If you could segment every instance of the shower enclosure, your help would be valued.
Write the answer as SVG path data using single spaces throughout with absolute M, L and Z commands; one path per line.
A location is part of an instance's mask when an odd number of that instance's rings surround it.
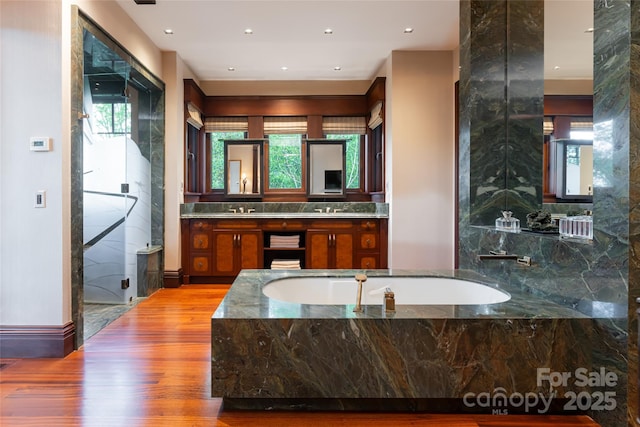
M 149 291 L 138 289 L 138 252 L 162 245 L 162 214 L 156 210 L 162 208 L 162 188 L 154 187 L 154 177 L 162 173 L 162 167 L 154 157 L 158 150 L 162 151 L 163 93 L 151 76 L 144 72 L 128 54 L 107 37 L 84 28 L 83 33 L 83 101 L 82 128 L 83 136 L 82 153 L 83 211 L 83 279 L 84 303 L 125 304 Z

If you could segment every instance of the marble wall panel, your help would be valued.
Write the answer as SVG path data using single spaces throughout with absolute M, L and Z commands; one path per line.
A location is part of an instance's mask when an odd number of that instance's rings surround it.
M 631 381 L 617 387 L 617 405 L 623 408 L 613 419 L 609 416 L 595 419 L 608 426 L 634 425 L 637 411 L 637 327 L 635 298 L 640 296 L 639 263 L 635 249 L 638 245 L 638 208 L 640 189 L 638 155 L 640 138 L 637 78 L 633 78 L 640 67 L 638 43 L 640 3 L 612 0 L 595 0 L 594 5 L 594 124 L 596 135 L 594 142 L 594 238 L 591 242 L 564 240 L 553 237 L 524 233 L 514 234 L 498 232 L 488 227 L 476 227 L 478 215 L 473 200 L 473 187 L 463 178 L 460 182 L 459 260 L 461 268 L 469 268 L 547 299 L 575 308 L 588 315 L 601 318 L 596 321 L 614 345 L 609 351 L 603 352 L 593 349 L 592 358 L 605 366 L 619 366 Z M 478 147 L 471 132 L 469 144 L 462 138 L 460 142 L 460 174 L 474 181 L 473 152 Z M 477 255 L 501 249 L 513 254 L 530 256 L 534 264 L 525 268 L 510 261 L 479 261 Z M 465 99 L 474 90 L 462 91 L 466 85 L 475 85 L 474 80 L 461 70 L 461 119 L 468 113 L 469 101 Z M 461 19 L 461 41 L 465 35 L 473 40 L 473 28 L 465 30 L 467 19 Z M 473 54 L 464 51 L 475 48 L 471 42 L 461 45 L 461 59 Z M 521 163 L 538 162 L 537 152 L 530 158 L 523 152 Z M 464 123 L 461 123 L 461 137 L 464 136 Z M 525 122 L 522 130 L 532 125 Z M 462 8 L 461 18 L 466 14 Z

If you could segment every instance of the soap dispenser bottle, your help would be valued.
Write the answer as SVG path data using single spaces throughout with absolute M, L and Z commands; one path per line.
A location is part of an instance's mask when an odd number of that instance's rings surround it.
M 516 232 L 520 232 L 520 222 L 518 218 L 512 217 L 512 211 L 502 211 L 502 216 L 496 219 L 495 224 L 496 229 L 505 231 Z

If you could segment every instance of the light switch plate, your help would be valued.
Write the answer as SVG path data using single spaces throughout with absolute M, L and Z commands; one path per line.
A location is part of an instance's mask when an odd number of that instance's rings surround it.
M 45 208 L 46 206 L 46 191 L 44 190 L 40 190 L 36 192 L 35 196 L 35 200 L 34 207 L 37 208 Z

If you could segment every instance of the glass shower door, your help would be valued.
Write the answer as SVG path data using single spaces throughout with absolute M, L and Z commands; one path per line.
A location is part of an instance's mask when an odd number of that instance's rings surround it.
M 84 117 L 83 122 L 84 141 L 83 146 L 83 169 L 84 301 L 90 303 L 124 304 L 128 301 L 127 289 L 129 285 L 127 274 L 127 233 L 126 228 L 127 216 L 135 202 L 128 195 L 127 166 L 127 148 L 131 125 L 131 104 L 129 100 L 128 81 L 131 66 L 87 31 L 85 37 Z

